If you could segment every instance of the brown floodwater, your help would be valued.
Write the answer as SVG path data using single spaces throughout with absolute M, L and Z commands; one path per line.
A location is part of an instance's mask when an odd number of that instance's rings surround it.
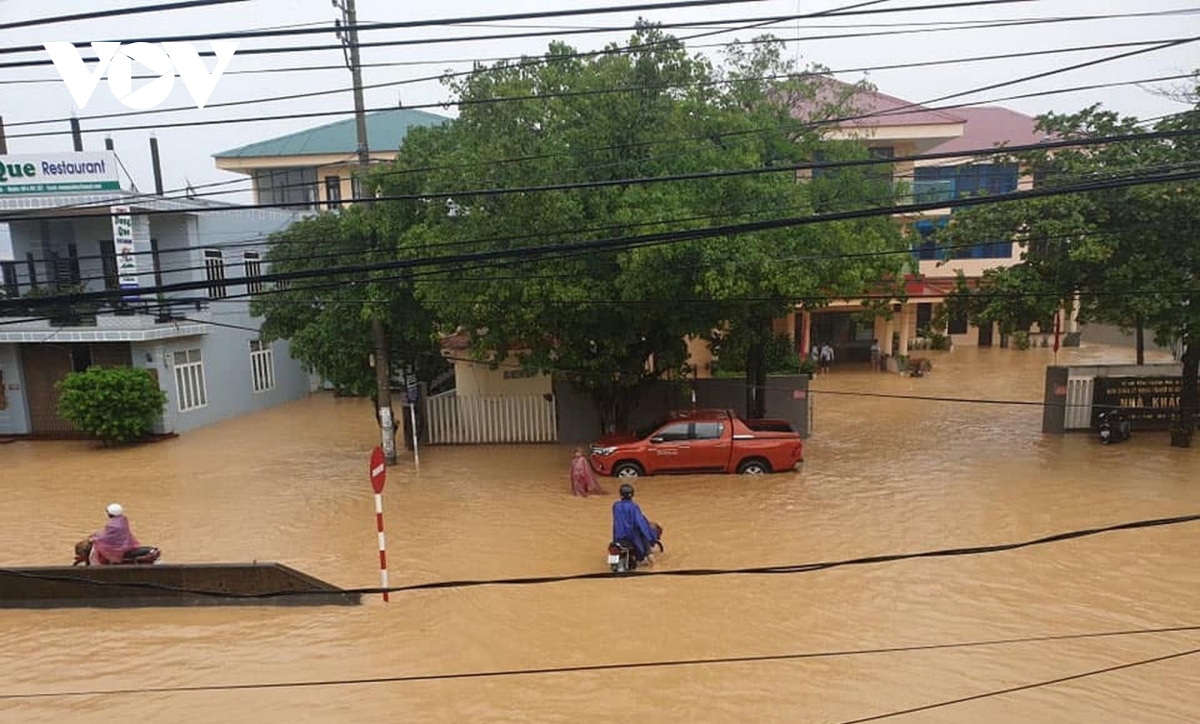
M 910 560 L 783 575 L 627 578 L 435 590 L 368 598 L 362 607 L 0 611 L 0 722 L 264 722 L 467 721 L 844 722 L 1200 648 L 1200 631 L 711 664 L 307 687 L 8 698 L 13 695 L 138 688 L 299 682 L 845 651 L 1200 624 L 1200 523 L 1119 532 L 988 555 Z M 1049 350 L 962 349 L 932 354 L 934 374 L 918 380 L 843 368 L 814 382 L 814 426 L 803 471 L 756 478 L 708 475 L 640 480 L 637 497 L 650 517 L 664 524 L 666 549 L 652 570 L 780 565 L 1021 540 L 1081 528 L 1200 512 L 1200 449 L 1171 449 L 1164 433 L 1142 433 L 1125 444 L 1102 448 L 1091 435 L 1042 436 L 1040 407 L 968 404 L 830 394 L 854 392 L 1039 401 Z M 4 526 L 0 527 L 0 566 L 69 563 L 72 543 L 103 524 L 105 504 L 120 501 L 142 541 L 161 546 L 169 562 L 280 561 L 342 586 L 378 585 L 377 539 L 366 462 L 377 432 L 368 402 L 320 396 L 134 449 L 104 450 L 73 442 L 0 444 Z M 611 497 L 578 499 L 569 495 L 567 445 L 424 448 L 418 471 L 403 450 L 384 493 L 391 584 L 603 572 Z M 1200 720 L 1200 656 L 1190 656 L 888 718 L 890 722 L 1179 722 Z M 1060 352 L 1059 361 L 1129 361 L 1130 351 L 1091 347 Z

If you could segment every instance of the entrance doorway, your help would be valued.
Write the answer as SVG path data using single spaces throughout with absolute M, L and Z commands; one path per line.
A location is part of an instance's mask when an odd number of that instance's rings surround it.
M 979 332 L 978 347 L 989 347 L 993 346 L 993 326 L 992 322 L 979 326 Z

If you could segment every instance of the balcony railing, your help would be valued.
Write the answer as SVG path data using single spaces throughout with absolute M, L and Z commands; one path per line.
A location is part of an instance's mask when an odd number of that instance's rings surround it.
M 0 307 L 0 317 L 16 320 L 25 319 L 32 324 L 44 324 L 54 328 L 74 327 L 83 328 L 98 328 L 114 330 L 143 329 L 153 325 L 171 323 L 195 318 L 200 314 L 207 315 L 208 302 L 197 301 L 165 307 L 159 302 L 92 301 L 73 304 L 54 303 L 49 305 L 35 297 L 25 297 L 18 300 L 16 304 Z
M 956 184 L 954 180 L 946 179 L 942 180 L 917 180 L 912 183 L 914 203 L 928 203 L 949 201 L 956 198 Z

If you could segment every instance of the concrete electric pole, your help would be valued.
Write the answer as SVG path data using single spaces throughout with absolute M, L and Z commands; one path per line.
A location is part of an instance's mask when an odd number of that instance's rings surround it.
M 357 157 L 359 169 L 359 181 L 352 184 L 352 195 L 355 200 L 370 206 L 373 195 L 362 193 L 364 181 L 369 167 L 368 142 L 357 27 L 355 0 L 332 0 L 333 5 L 342 11 L 344 17 L 337 21 L 338 36 L 342 43 L 346 62 L 352 74 L 357 136 Z M 374 352 L 374 367 L 376 372 L 378 417 L 381 428 L 381 441 L 386 463 L 390 465 L 396 462 L 395 437 L 395 421 L 392 414 L 390 391 L 389 343 L 382 319 L 378 316 L 374 316 L 371 323 Z

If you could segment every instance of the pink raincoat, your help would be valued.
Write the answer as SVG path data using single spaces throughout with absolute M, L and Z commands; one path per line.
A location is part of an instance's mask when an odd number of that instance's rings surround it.
M 89 561 L 93 565 L 103 565 L 107 563 L 119 563 L 123 558 L 126 552 L 140 547 L 140 543 L 131 531 L 128 520 L 124 515 L 109 517 L 108 522 L 103 530 L 91 536 L 93 543 Z
M 572 460 L 571 469 L 571 481 L 573 494 L 579 496 L 586 497 L 590 494 L 607 494 L 597 481 L 589 461 L 584 455 L 578 455 Z

